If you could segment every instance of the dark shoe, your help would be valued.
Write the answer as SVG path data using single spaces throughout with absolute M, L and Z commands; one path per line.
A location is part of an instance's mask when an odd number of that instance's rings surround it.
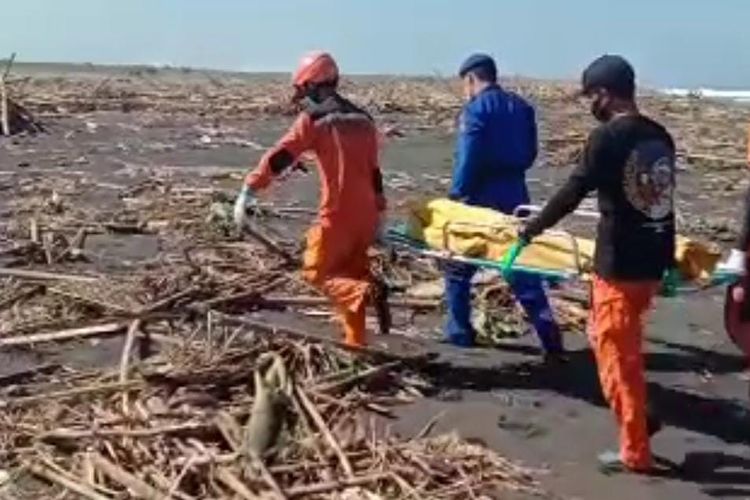
M 392 318 L 388 302 L 389 290 L 387 284 L 383 281 L 378 279 L 373 282 L 372 302 L 375 309 L 379 327 L 379 331 L 381 335 L 389 335 L 392 324 Z
M 547 367 L 553 368 L 566 366 L 570 360 L 566 352 L 562 351 L 560 352 L 545 352 L 543 356 L 543 364 Z
M 651 470 L 639 470 L 628 467 L 622 460 L 617 452 L 610 451 L 606 451 L 597 456 L 599 470 L 602 474 L 609 475 L 626 473 L 633 474 L 649 474 Z
M 618 453 L 611 451 L 605 451 L 597 456 L 598 466 L 599 471 L 603 474 L 609 475 L 629 472 L 628 469 L 622 461 Z
M 662 430 L 663 426 L 663 421 L 657 416 L 649 412 L 647 416 L 647 431 L 650 438 Z
M 619 474 L 651 474 L 652 470 L 650 469 L 634 469 L 621 460 L 619 453 L 612 451 L 605 451 L 596 457 L 599 464 L 599 472 L 606 475 Z
M 477 347 L 476 342 L 470 339 L 464 338 L 457 338 L 447 337 L 440 340 L 439 343 L 456 347 L 465 348 L 472 348 Z

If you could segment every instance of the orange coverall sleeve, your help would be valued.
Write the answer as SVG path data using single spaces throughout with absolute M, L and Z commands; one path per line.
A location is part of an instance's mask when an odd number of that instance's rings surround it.
M 311 148 L 314 140 L 315 129 L 310 116 L 306 113 L 301 113 L 283 137 L 277 142 L 275 146 L 265 153 L 256 168 L 247 175 L 245 182 L 253 191 L 262 190 L 270 185 L 274 177 L 280 174 L 285 170 L 295 164 L 297 160 L 303 153 Z

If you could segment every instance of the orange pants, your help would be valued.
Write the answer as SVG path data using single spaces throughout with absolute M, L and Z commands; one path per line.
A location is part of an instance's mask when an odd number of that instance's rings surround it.
M 643 471 L 650 469 L 652 462 L 647 425 L 646 405 L 647 401 L 643 357 L 642 352 L 643 318 L 659 286 L 657 282 L 630 282 L 605 280 L 595 276 L 592 285 L 592 303 L 589 329 L 590 341 L 595 355 L 600 380 L 604 395 L 615 415 L 620 429 L 620 452 L 623 463 L 632 470 Z
M 329 221 L 323 221 L 309 230 L 307 236 L 307 245 L 303 261 L 303 277 L 330 299 L 334 304 L 344 329 L 346 343 L 354 348 L 366 345 L 365 323 L 366 315 L 366 304 L 371 290 L 371 277 L 367 252 L 375 237 L 375 226 L 361 222 L 357 224 L 336 224 Z

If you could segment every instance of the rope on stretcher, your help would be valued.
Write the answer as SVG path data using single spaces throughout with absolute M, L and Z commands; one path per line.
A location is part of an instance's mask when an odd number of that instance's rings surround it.
M 558 230 L 545 232 L 545 234 L 561 236 L 570 239 L 573 251 L 575 270 L 559 270 L 517 265 L 516 262 L 525 248 L 517 243 L 512 245 L 499 261 L 463 256 L 449 250 L 438 250 L 430 248 L 425 242 L 409 237 L 404 227 L 390 227 L 386 233 L 386 242 L 423 256 L 444 261 L 462 263 L 499 271 L 506 281 L 511 280 L 514 274 L 528 274 L 536 276 L 548 282 L 556 284 L 568 281 L 583 281 L 580 251 L 576 238 L 570 232 Z M 708 283 L 698 284 L 690 282 L 675 283 L 668 285 L 667 281 L 676 281 L 673 277 L 665 276 L 662 295 L 668 297 L 694 293 L 721 286 L 734 284 L 740 279 L 738 275 L 724 271 L 715 271 Z M 454 222 L 446 224 L 443 228 L 444 247 L 447 248 L 447 240 L 450 228 L 459 225 L 467 227 L 495 228 L 497 226 L 467 222 Z M 521 205 L 514 210 L 513 216 L 522 221 L 541 210 L 539 206 Z M 592 211 L 579 210 L 573 213 L 579 217 L 598 219 L 600 214 Z
M 696 284 L 692 282 L 687 282 L 677 283 L 671 293 L 661 293 L 667 297 L 695 293 L 711 289 L 716 287 L 732 285 L 736 283 L 741 279 L 741 275 L 725 271 L 715 270 L 711 277 L 707 282 L 700 284 Z M 541 212 L 542 207 L 534 205 L 520 205 L 513 211 L 513 216 L 521 220 L 525 220 L 533 214 Z M 600 213 L 588 210 L 577 210 L 572 214 L 584 218 L 598 220 L 600 219 Z M 514 260 L 520 255 L 520 251 L 515 254 Z M 508 253 L 515 249 L 511 248 Z M 577 251 L 577 246 L 573 248 Z M 663 290 L 667 287 L 663 285 Z M 665 280 L 667 279 L 667 275 L 665 275 Z

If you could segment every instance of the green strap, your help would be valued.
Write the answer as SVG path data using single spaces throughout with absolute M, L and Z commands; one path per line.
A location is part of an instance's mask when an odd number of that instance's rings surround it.
M 664 297 L 672 298 L 677 296 L 677 289 L 680 282 L 680 278 L 679 271 L 675 268 L 669 268 L 664 274 L 662 281 L 661 295 Z
M 503 276 L 506 281 L 510 282 L 513 276 L 514 270 L 513 268 L 516 261 L 520 255 L 525 245 L 518 241 L 511 246 L 502 257 L 501 262 L 501 271 Z

